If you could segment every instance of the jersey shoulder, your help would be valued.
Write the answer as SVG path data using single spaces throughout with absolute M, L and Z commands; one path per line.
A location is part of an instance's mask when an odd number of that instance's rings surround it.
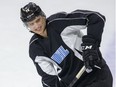
M 60 12 L 53 14 L 46 19 L 49 21 L 51 21 L 58 18 L 64 18 L 68 15 L 67 14 L 66 12 Z
M 31 38 L 29 44 L 31 45 L 33 42 L 38 41 L 40 40 L 44 38 L 44 37 L 41 36 L 37 34 L 34 34 Z M 39 39 L 39 40 L 38 40 L 38 39 Z

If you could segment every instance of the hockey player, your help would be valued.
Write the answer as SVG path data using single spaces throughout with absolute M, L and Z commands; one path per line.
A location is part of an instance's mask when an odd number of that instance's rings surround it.
M 32 2 L 28 3 L 28 4 L 21 8 L 21 19 L 25 25 L 29 30 L 31 32 L 34 34 L 31 39 L 30 41 L 29 48 L 29 53 L 30 57 L 33 61 L 37 69 L 38 73 L 42 78 L 42 81 L 43 87 L 68 87 L 71 82 L 72 82 L 76 75 L 85 64 L 86 69 L 90 70 L 91 69 L 93 71 L 89 72 L 85 72 L 81 77 L 75 84 L 73 87 L 112 87 L 112 76 L 110 71 L 104 59 L 103 58 L 99 48 L 100 46 L 103 30 L 105 22 L 105 17 L 101 14 L 97 12 L 93 11 L 83 10 L 76 10 L 70 13 L 62 12 L 57 13 L 50 16 L 50 17 L 46 18 L 46 16 L 39 6 Z M 87 29 L 87 33 L 86 35 L 82 33 L 81 29 Z

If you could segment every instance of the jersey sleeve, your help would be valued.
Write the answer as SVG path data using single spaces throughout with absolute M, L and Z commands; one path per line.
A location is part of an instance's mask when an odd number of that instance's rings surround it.
M 37 38 L 33 39 L 30 43 L 29 50 L 29 54 L 34 63 L 34 64 L 36 67 L 38 73 L 42 78 L 42 83 L 43 87 L 58 87 L 56 86 L 61 87 L 57 85 L 61 85 L 60 84 L 56 71 L 54 67 L 53 61 L 48 58 L 45 54 L 42 48 L 40 48 L 42 47 L 38 45 L 36 41 L 37 41 Z
M 74 33 L 82 29 L 87 29 L 87 35 L 91 36 L 95 39 L 100 43 L 101 41 L 101 39 L 103 31 L 105 21 L 105 17 L 101 14 L 99 12 L 84 10 L 76 10 L 70 13 L 65 13 L 65 17 L 63 17 L 57 18 L 59 17 L 52 19 L 54 20 L 49 21 L 48 24 L 54 28 L 55 30 L 56 28 L 57 33 L 58 31 L 60 35 L 66 28 L 68 31 L 69 31 L 68 29 L 70 29 L 70 31 L 71 32 L 67 32 L 70 34 Z M 67 28 L 73 26 L 73 30 L 71 30 L 71 28 Z M 65 33 L 66 35 L 66 32 L 64 32 Z

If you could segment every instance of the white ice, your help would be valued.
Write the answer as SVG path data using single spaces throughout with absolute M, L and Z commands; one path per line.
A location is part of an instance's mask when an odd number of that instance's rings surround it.
M 52 14 L 60 11 L 64 11 L 69 12 L 73 11 L 77 9 L 85 9 L 97 11 L 105 15 L 106 17 L 106 23 L 104 29 L 103 37 L 102 39 L 101 48 L 100 48 L 106 61 L 110 68 L 113 75 L 113 79 L 115 76 L 115 36 L 115 9 L 115 0 L 2 0 L 0 3 L 0 87 L 42 87 L 41 84 L 41 78 L 37 73 L 36 69 L 31 59 L 29 58 L 28 53 L 28 45 L 30 38 L 32 35 L 32 34 L 28 32 L 28 31 L 23 25 L 23 24 L 20 19 L 20 8 L 26 4 L 31 1 L 33 1 L 39 5 L 41 5 L 40 6 L 46 14 L 48 16 Z

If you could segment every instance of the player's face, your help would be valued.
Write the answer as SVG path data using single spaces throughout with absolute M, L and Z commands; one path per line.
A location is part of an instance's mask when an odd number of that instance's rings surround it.
M 29 22 L 27 22 L 27 26 L 29 27 L 30 31 L 31 31 L 42 36 L 46 36 L 45 33 L 46 35 L 45 31 L 46 33 L 45 25 L 46 27 L 46 18 L 42 16 L 37 16 L 35 19 Z

